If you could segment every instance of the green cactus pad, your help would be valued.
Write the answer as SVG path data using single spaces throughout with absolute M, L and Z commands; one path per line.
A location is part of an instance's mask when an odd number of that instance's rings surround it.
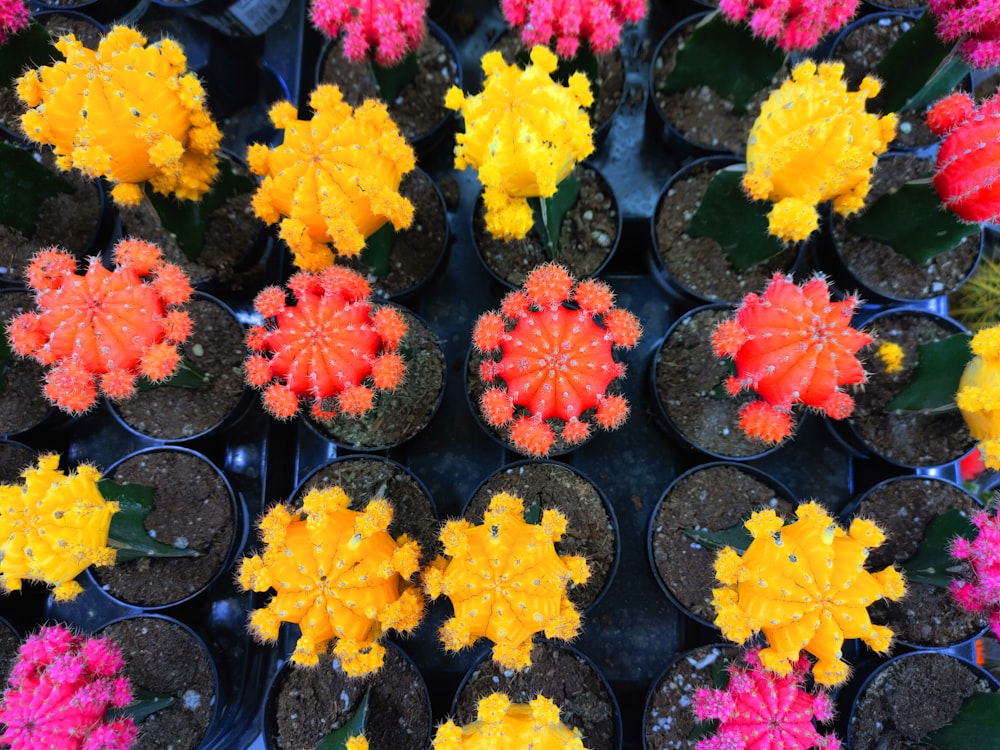
M 324 736 L 314 750 L 344 750 L 348 739 L 364 733 L 369 709 L 369 697 L 370 689 L 364 693 L 353 715 L 343 726 Z
M 971 334 L 959 333 L 939 340 L 920 345 L 918 351 L 918 363 L 909 383 L 885 408 L 887 412 L 908 412 L 937 413 L 957 409 L 955 397 L 963 371 L 972 356 L 969 346 Z
M 101 494 L 106 500 L 119 502 L 119 510 L 112 517 L 109 533 L 108 545 L 116 550 L 116 562 L 118 563 L 145 557 L 194 557 L 201 556 L 202 552 L 192 549 L 183 549 L 159 542 L 151 537 L 143 524 L 155 505 L 155 489 L 145 485 L 126 483 L 117 483 L 107 479 L 101 479 L 98 483 L 98 488 Z
M 905 574 L 907 581 L 924 583 L 944 588 L 949 587 L 955 575 L 963 570 L 964 565 L 952 557 L 949 552 L 950 543 L 958 536 L 972 541 L 978 532 L 967 516 L 957 509 L 952 509 L 944 512 L 932 519 L 915 554 L 900 566 Z
M 46 199 L 60 193 L 72 193 L 72 187 L 64 178 L 46 167 L 35 158 L 35 153 L 12 144 L 0 142 L 0 224 L 11 227 L 29 237 L 34 233 L 40 204 Z
M 575 174 L 571 172 L 558 186 L 556 193 L 548 198 L 529 198 L 528 201 L 532 208 L 534 219 L 534 228 L 545 243 L 550 256 L 554 260 L 558 260 L 558 241 L 562 222 L 566 214 L 575 204 L 580 192 L 580 183 Z
M 996 730 L 997 716 L 1000 716 L 1000 693 L 980 693 L 976 692 L 965 699 L 957 716 L 947 725 L 927 735 L 920 743 L 942 750 L 964 750 L 975 747 L 979 750 L 1000 750 L 1000 734 Z

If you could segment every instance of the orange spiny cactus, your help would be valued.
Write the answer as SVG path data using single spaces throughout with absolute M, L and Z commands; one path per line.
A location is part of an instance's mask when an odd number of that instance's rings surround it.
M 433 750 L 522 750 L 529 747 L 538 750 L 585 750 L 579 730 L 565 725 L 560 719 L 560 710 L 552 700 L 540 694 L 528 704 L 514 703 L 506 694 L 494 693 L 480 699 L 477 709 L 477 720 L 461 728 L 450 720 L 438 727 L 433 742 Z
M 562 420 L 561 437 L 570 444 L 582 442 L 590 435 L 590 420 L 609 430 L 623 425 L 630 407 L 623 396 L 606 394 L 610 383 L 625 373 L 625 366 L 612 358 L 612 347 L 634 347 L 641 335 L 641 324 L 631 312 L 613 307 L 614 293 L 604 282 L 590 280 L 577 283 L 563 267 L 549 263 L 535 268 L 527 277 L 523 289 L 506 295 L 500 311 L 484 313 L 476 322 L 472 343 L 480 353 L 501 352 L 500 360 L 486 359 L 479 374 L 485 383 L 501 378 L 506 387 L 493 387 L 483 395 L 480 406 L 486 422 L 497 427 L 511 424 L 510 435 L 517 448 L 530 455 L 546 456 L 556 437 L 546 419 Z
M 369 284 L 359 273 L 337 266 L 330 266 L 318 274 L 299 272 L 289 279 L 288 286 L 297 301 L 295 305 L 287 305 L 285 291 L 279 287 L 267 287 L 256 296 L 255 308 L 264 317 L 274 321 L 266 326 L 252 326 L 247 333 L 247 345 L 253 352 L 245 364 L 246 379 L 254 387 L 264 389 L 263 401 L 266 408 L 275 418 L 288 419 L 297 413 L 300 397 L 313 399 L 312 414 L 319 419 L 333 419 L 339 412 L 359 416 L 372 408 L 375 389 L 393 390 L 402 380 L 406 367 L 397 349 L 407 330 L 406 322 L 398 311 L 390 307 L 375 308 L 371 305 Z
M 348 675 L 356 676 L 376 671 L 382 666 L 385 650 L 377 641 L 385 630 L 412 631 L 423 617 L 423 599 L 418 588 L 412 586 L 407 579 L 419 569 L 420 546 L 403 535 L 395 540 L 386 532 L 394 514 L 391 505 L 382 498 L 371 500 L 363 511 L 350 510 L 351 499 L 339 486 L 309 491 L 298 510 L 277 504 L 260 521 L 261 539 L 265 546 L 263 553 L 242 559 L 237 580 L 243 589 L 259 592 L 277 591 L 266 607 L 253 611 L 250 621 L 251 630 L 266 642 L 276 640 L 281 622 L 297 623 L 302 631 L 291 659 L 293 663 L 313 666 L 331 641 L 336 641 L 333 652 Z
M 74 256 L 54 248 L 41 251 L 31 262 L 26 272 L 28 284 L 35 292 L 37 311 L 22 314 L 9 321 L 8 336 L 13 350 L 21 356 L 28 356 L 49 367 L 45 381 L 45 395 L 65 412 L 82 414 L 94 405 L 98 391 L 112 400 L 128 399 L 135 393 L 137 380 L 141 375 L 157 383 L 173 375 L 181 359 L 177 346 L 189 337 L 193 325 L 188 313 L 178 308 L 190 299 L 192 291 L 188 278 L 178 266 L 164 262 L 157 246 L 141 240 L 122 240 L 115 248 L 115 270 L 108 271 L 97 258 L 92 258 L 84 275 L 77 274 Z
M 61 37 L 55 44 L 66 60 L 25 72 L 16 83 L 19 96 L 30 109 L 22 117 L 22 128 L 31 141 L 53 146 L 60 169 L 77 169 L 91 177 L 104 177 L 114 185 L 112 196 L 121 205 L 137 205 L 142 197 L 141 183 L 147 182 L 157 192 L 195 201 L 207 192 L 218 171 L 216 154 L 222 135 L 205 107 L 205 91 L 196 76 L 186 70 L 187 62 L 182 47 L 168 38 L 151 45 L 137 29 L 117 25 L 101 40 L 96 51 L 84 47 L 73 35 Z
M 264 177 L 253 199 L 254 212 L 266 223 L 280 223 L 280 236 L 293 252 L 295 265 L 304 271 L 319 271 L 334 262 L 334 253 L 349 257 L 359 255 L 367 238 L 389 221 L 397 230 L 411 226 L 414 206 L 398 192 L 402 177 L 415 168 L 415 154 L 389 116 L 384 102 L 368 100 L 355 109 L 345 102 L 339 89 L 332 85 L 320 85 L 311 93 L 310 106 L 315 114 L 311 120 L 298 120 L 295 107 L 288 101 L 275 104 L 270 111 L 271 121 L 284 133 L 282 144 L 271 149 L 262 144 L 250 145 L 247 159 L 252 172 Z
M 448 596 L 456 614 L 441 627 L 440 636 L 446 650 L 457 651 L 471 645 L 481 636 L 494 641 L 493 659 L 508 669 L 522 669 L 530 664 L 531 639 L 535 633 L 542 632 L 549 638 L 569 639 L 575 636 L 580 626 L 580 616 L 566 595 L 567 584 L 584 584 L 589 579 L 589 569 L 583 557 L 558 555 L 553 544 L 560 540 L 566 528 L 566 518 L 556 510 L 544 510 L 540 524 L 529 524 L 524 519 L 524 501 L 505 492 L 492 496 L 481 525 L 474 526 L 462 519 L 445 523 L 440 535 L 445 554 L 424 570 L 424 587 L 429 597 Z

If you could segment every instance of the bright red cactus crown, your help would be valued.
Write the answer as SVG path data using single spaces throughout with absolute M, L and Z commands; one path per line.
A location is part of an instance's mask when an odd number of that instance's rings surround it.
M 720 0 L 719 7 L 724 16 L 731 21 L 738 22 L 749 18 L 748 25 L 755 36 L 770 40 L 784 51 L 806 50 L 815 46 L 823 36 L 839 29 L 853 17 L 857 6 L 857 0 Z
M 319 419 L 331 419 L 341 412 L 358 417 L 372 408 L 375 389 L 393 390 L 402 380 L 406 366 L 397 349 L 408 327 L 399 311 L 390 307 L 372 307 L 368 282 L 356 272 L 339 266 L 330 266 L 317 274 L 302 272 L 294 274 L 288 281 L 288 287 L 297 302 L 287 305 L 285 289 L 267 286 L 255 298 L 255 309 L 270 322 L 251 327 L 247 335 L 247 344 L 252 353 L 245 364 L 246 381 L 254 387 L 264 389 L 263 402 L 269 413 L 282 420 L 296 415 L 300 398 L 312 399 L 312 414 Z
M 132 689 L 127 678 L 119 674 L 125 664 L 120 651 L 110 640 L 75 635 L 62 625 L 41 628 L 22 644 L 0 704 L 0 723 L 4 728 L 0 742 L 12 750 L 127 750 L 135 739 L 137 730 L 131 718 L 108 718 L 109 710 L 126 706 L 132 701 Z
M 521 28 L 522 40 L 526 48 L 538 45 L 548 46 L 554 38 L 557 53 L 564 58 L 572 58 L 577 54 L 580 41 L 586 39 L 596 54 L 608 54 L 618 45 L 622 26 L 627 22 L 637 22 L 643 18 L 646 8 L 645 0 L 502 0 L 501 5 L 505 18 L 510 25 Z
M 834 715 L 833 701 L 825 691 L 809 692 L 802 688 L 809 669 L 809 661 L 803 656 L 789 674 L 782 676 L 763 668 L 754 648 L 745 654 L 746 667 L 735 664 L 729 667 L 729 682 L 724 690 L 705 688 L 696 689 L 693 698 L 694 713 L 699 721 L 718 720 L 718 728 L 713 736 L 697 741 L 696 750 L 750 750 L 754 748 L 783 748 L 789 750 L 807 750 L 814 748 L 837 750 L 841 742 L 833 735 L 821 735 L 813 724 L 814 720 L 824 723 L 831 721 Z
M 799 287 L 789 278 L 776 273 L 763 295 L 748 294 L 732 318 L 722 321 L 714 331 L 712 343 L 717 357 L 732 357 L 737 373 L 726 381 L 727 391 L 733 396 L 745 389 L 754 390 L 761 399 L 745 404 L 740 411 L 740 426 L 747 435 L 769 442 L 779 442 L 791 434 L 793 405 L 800 403 L 820 410 L 833 419 L 843 419 L 850 415 L 854 406 L 853 398 L 842 390 L 842 386 L 863 383 L 867 376 L 855 353 L 872 341 L 869 335 L 850 327 L 851 318 L 860 301 L 853 295 L 840 302 L 831 302 L 827 280 L 817 277 Z
M 955 578 L 950 588 L 955 599 L 968 611 L 988 613 L 990 626 L 994 634 L 1000 637 L 1000 520 L 995 509 L 974 514 L 971 520 L 979 532 L 972 541 L 959 537 L 951 542 L 950 553 L 956 559 L 966 562 L 969 567 L 969 577 Z
M 393 67 L 407 54 L 417 49 L 423 40 L 425 32 L 424 17 L 428 0 L 314 0 L 311 7 L 311 20 L 315 27 L 328 37 L 335 38 L 343 31 L 344 35 L 344 54 L 351 62 L 365 62 L 371 52 L 376 63 L 384 67 Z
M 1000 109 L 1000 93 L 982 102 L 978 107 L 967 93 L 955 93 L 937 102 L 926 114 L 927 123 L 934 133 L 944 138 L 937 152 L 936 171 L 933 182 L 943 203 L 964 221 L 975 223 L 1000 221 Z
M 1000 64 L 1000 2 L 996 0 L 929 0 L 928 9 L 937 19 L 937 34 L 946 43 L 960 41 L 959 52 L 971 67 L 983 69 L 992 67 Z
M 564 268 L 554 263 L 536 267 L 528 276 L 522 289 L 510 293 L 503 299 L 501 309 L 483 314 L 476 322 L 473 337 L 474 348 L 483 353 L 501 353 L 500 359 L 487 358 L 482 364 L 480 376 L 487 384 L 499 378 L 505 384 L 488 389 L 479 403 L 486 422 L 496 427 L 510 426 L 510 439 L 521 451 L 534 456 L 546 456 L 556 437 L 547 419 L 562 419 L 561 436 L 570 445 L 584 441 L 591 431 L 587 411 L 594 408 L 593 421 L 607 430 L 622 426 L 630 409 L 624 396 L 606 394 L 611 382 L 624 374 L 625 366 L 613 360 L 612 347 L 634 348 L 641 334 L 641 324 L 631 312 L 613 307 L 614 295 L 608 284 L 593 279 L 577 283 Z
M 165 262 L 157 246 L 141 240 L 123 240 L 114 248 L 115 269 L 107 270 L 96 257 L 91 259 L 84 275 L 77 274 L 75 257 L 56 248 L 40 251 L 26 269 L 27 284 L 34 290 L 37 310 L 12 318 L 7 329 L 12 350 L 50 367 L 45 378 L 45 394 L 52 402 L 68 413 L 83 413 L 94 405 L 98 392 L 116 401 L 134 395 L 140 375 L 158 383 L 173 375 L 181 359 L 177 346 L 189 337 L 193 324 L 188 313 L 178 308 L 190 299 L 193 290 L 182 268 Z

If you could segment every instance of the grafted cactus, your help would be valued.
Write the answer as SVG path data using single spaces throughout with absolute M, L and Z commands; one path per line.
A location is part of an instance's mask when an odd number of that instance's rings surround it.
M 30 14 L 24 0 L 0 0 L 0 45 L 7 41 L 9 37 L 28 26 Z
M 418 48 L 425 34 L 424 16 L 427 8 L 427 0 L 313 0 L 310 11 L 310 18 L 315 27 L 328 37 L 335 38 L 343 32 L 344 38 L 344 55 L 353 62 L 360 63 L 372 57 L 379 66 L 388 67 L 395 65 L 405 56 Z
M 827 34 L 838 30 L 852 18 L 857 8 L 857 0 L 720 0 L 719 9 L 728 20 L 736 22 L 746 21 L 755 36 L 773 41 L 778 47 L 787 52 L 811 49 Z
M 974 68 L 987 69 L 1000 64 L 1000 4 L 995 0 L 928 0 L 928 10 L 937 18 L 937 34 L 946 43 L 959 42 L 959 50 L 963 58 Z
M 975 538 L 971 540 L 960 537 L 955 538 L 950 545 L 951 556 L 968 564 L 968 575 L 955 578 L 950 587 L 952 595 L 967 611 L 988 613 L 990 627 L 995 636 L 1000 637 L 1000 518 L 996 508 L 974 514 L 971 520 L 977 530 Z
M 522 750 L 527 747 L 536 750 L 586 750 L 578 729 L 568 727 L 560 719 L 560 710 L 552 700 L 540 694 L 528 704 L 513 703 L 507 695 L 500 693 L 493 693 L 481 699 L 477 707 L 477 720 L 461 728 L 450 720 L 438 727 L 433 743 L 433 750 Z
M 955 400 L 973 437 L 979 441 L 979 452 L 987 468 L 1000 469 L 1000 325 L 978 331 L 970 342 L 973 357 L 963 370 Z
M 618 44 L 623 25 L 640 21 L 646 12 L 646 3 L 642 0 L 502 0 L 501 7 L 507 22 L 512 26 L 520 28 L 522 40 L 525 46 L 532 47 L 536 45 L 549 46 L 554 40 L 556 52 L 564 58 L 571 58 L 577 55 L 581 41 L 587 42 L 594 53 L 601 55 L 610 53 Z

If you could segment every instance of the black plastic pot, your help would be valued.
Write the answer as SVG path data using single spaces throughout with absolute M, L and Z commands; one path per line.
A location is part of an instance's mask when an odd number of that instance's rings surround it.
M 31 4 L 40 12 L 47 11 L 62 13 L 66 11 L 76 12 L 87 16 L 103 24 L 119 23 L 124 24 L 135 24 L 147 10 L 152 0 L 80 0 L 76 2 L 47 2 L 43 0 L 31 0 Z

